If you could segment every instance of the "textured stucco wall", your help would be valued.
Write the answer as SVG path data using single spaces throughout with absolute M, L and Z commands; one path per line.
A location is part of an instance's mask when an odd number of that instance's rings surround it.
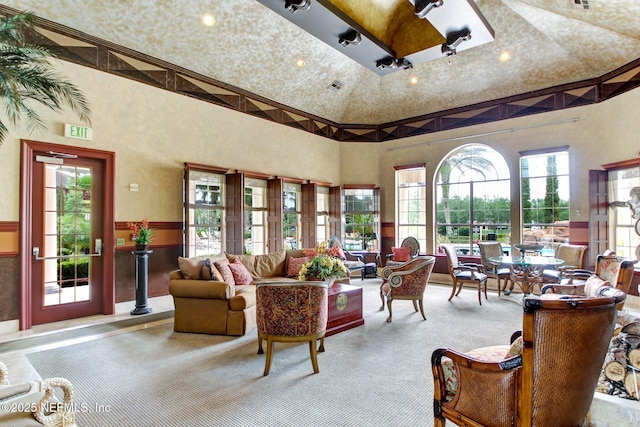
M 39 110 L 47 120 L 48 131 L 30 134 L 22 130 L 13 130 L 0 148 L 0 179 L 3 184 L 0 221 L 18 221 L 20 138 L 53 143 L 87 147 L 116 152 L 116 221 L 134 220 L 147 215 L 151 221 L 182 221 L 182 175 L 184 161 L 265 173 L 281 176 L 308 179 L 338 184 L 340 179 L 340 158 L 339 143 L 288 127 L 132 81 L 69 63 L 62 63 L 62 72 L 86 93 L 90 101 L 93 113 L 92 119 L 93 141 L 82 141 L 63 137 L 63 123 L 79 123 L 72 113 L 53 114 L 45 110 Z M 138 183 L 139 192 L 129 192 L 129 183 Z

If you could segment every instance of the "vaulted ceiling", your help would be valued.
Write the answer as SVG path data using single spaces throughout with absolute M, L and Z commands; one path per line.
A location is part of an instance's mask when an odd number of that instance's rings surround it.
M 495 40 L 460 52 L 452 57 L 441 56 L 415 65 L 410 70 L 401 70 L 381 76 L 350 58 L 337 48 L 318 39 L 256 0 L 138 0 L 134 2 L 123 0 L 88 1 L 78 0 L 5 0 L 2 4 L 16 9 L 33 11 L 37 16 L 222 82 L 283 105 L 338 124 L 379 125 L 575 82 L 598 78 L 640 58 L 640 0 L 477 0 L 475 4 L 495 33 Z M 384 30 L 397 32 L 400 26 L 388 17 L 398 17 L 399 8 L 413 7 L 408 0 L 362 0 L 345 3 L 363 7 L 385 37 Z M 210 13 L 216 22 L 211 26 L 204 25 L 201 18 Z M 299 60 L 305 61 L 303 68 L 297 65 Z

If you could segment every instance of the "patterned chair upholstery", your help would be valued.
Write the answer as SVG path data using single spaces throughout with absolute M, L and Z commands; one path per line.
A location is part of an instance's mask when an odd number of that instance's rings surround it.
M 392 319 L 392 303 L 394 299 L 401 300 L 412 300 L 416 313 L 419 309 L 424 320 L 426 320 L 423 307 L 423 295 L 435 263 L 435 257 L 429 256 L 420 256 L 405 263 L 395 266 L 388 266 L 382 269 L 382 273 L 383 281 L 380 288 L 380 295 L 382 303 L 379 311 L 384 311 L 385 301 L 389 311 L 389 315 L 386 321 L 391 323 Z
M 269 374 L 272 359 L 274 342 L 308 342 L 311 360 L 314 373 L 319 373 L 317 358 L 316 341 L 321 340 L 319 352 L 324 351 L 324 339 L 328 318 L 328 291 L 327 284 L 323 282 L 287 282 L 285 283 L 262 283 L 257 285 L 256 296 L 258 343 L 258 354 L 263 354 L 262 341 L 267 340 L 267 352 L 264 372 L 264 376 Z
M 431 358 L 434 383 L 434 427 L 443 427 L 448 419 L 457 425 L 490 426 L 575 426 L 584 425 L 615 325 L 618 299 L 611 297 L 593 297 L 581 296 L 559 299 L 545 299 L 531 295 L 523 300 L 523 323 L 522 338 L 514 341 L 512 346 L 490 347 L 467 353 L 441 348 L 434 351 Z
M 404 239 L 403 240 L 400 246 L 403 248 L 409 248 L 410 260 L 417 257 L 420 252 L 420 245 L 418 240 L 414 237 L 409 236 Z M 393 259 L 393 254 L 387 254 L 387 260 L 385 266 L 395 266 L 403 264 L 408 261 L 398 261 Z
M 478 299 L 481 306 L 481 290 L 484 289 L 485 300 L 487 297 L 487 281 L 488 277 L 482 264 L 472 263 L 460 263 L 454 246 L 450 244 L 441 245 L 447 256 L 448 268 L 453 284 L 452 292 L 448 300 L 450 301 L 453 297 L 459 295 L 464 283 L 471 283 L 477 286 L 478 290 Z

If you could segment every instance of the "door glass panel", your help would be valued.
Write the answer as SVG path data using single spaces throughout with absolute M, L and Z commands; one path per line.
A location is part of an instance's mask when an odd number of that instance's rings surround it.
M 45 278 L 44 294 L 44 306 L 51 306 L 90 300 L 91 296 L 90 286 L 91 252 L 92 245 L 91 224 L 91 169 L 86 167 L 46 164 L 45 181 L 44 247 L 40 256 L 45 256 L 44 265 Z

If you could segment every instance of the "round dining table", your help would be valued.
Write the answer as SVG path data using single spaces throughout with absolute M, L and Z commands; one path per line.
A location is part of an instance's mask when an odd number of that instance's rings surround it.
M 564 263 L 564 260 L 558 258 L 543 256 L 499 256 L 491 257 L 488 261 L 500 266 L 509 266 L 511 273 L 511 279 L 515 282 L 519 284 L 525 297 L 530 294 L 534 285 L 542 283 L 542 273 L 545 268 L 556 268 Z

